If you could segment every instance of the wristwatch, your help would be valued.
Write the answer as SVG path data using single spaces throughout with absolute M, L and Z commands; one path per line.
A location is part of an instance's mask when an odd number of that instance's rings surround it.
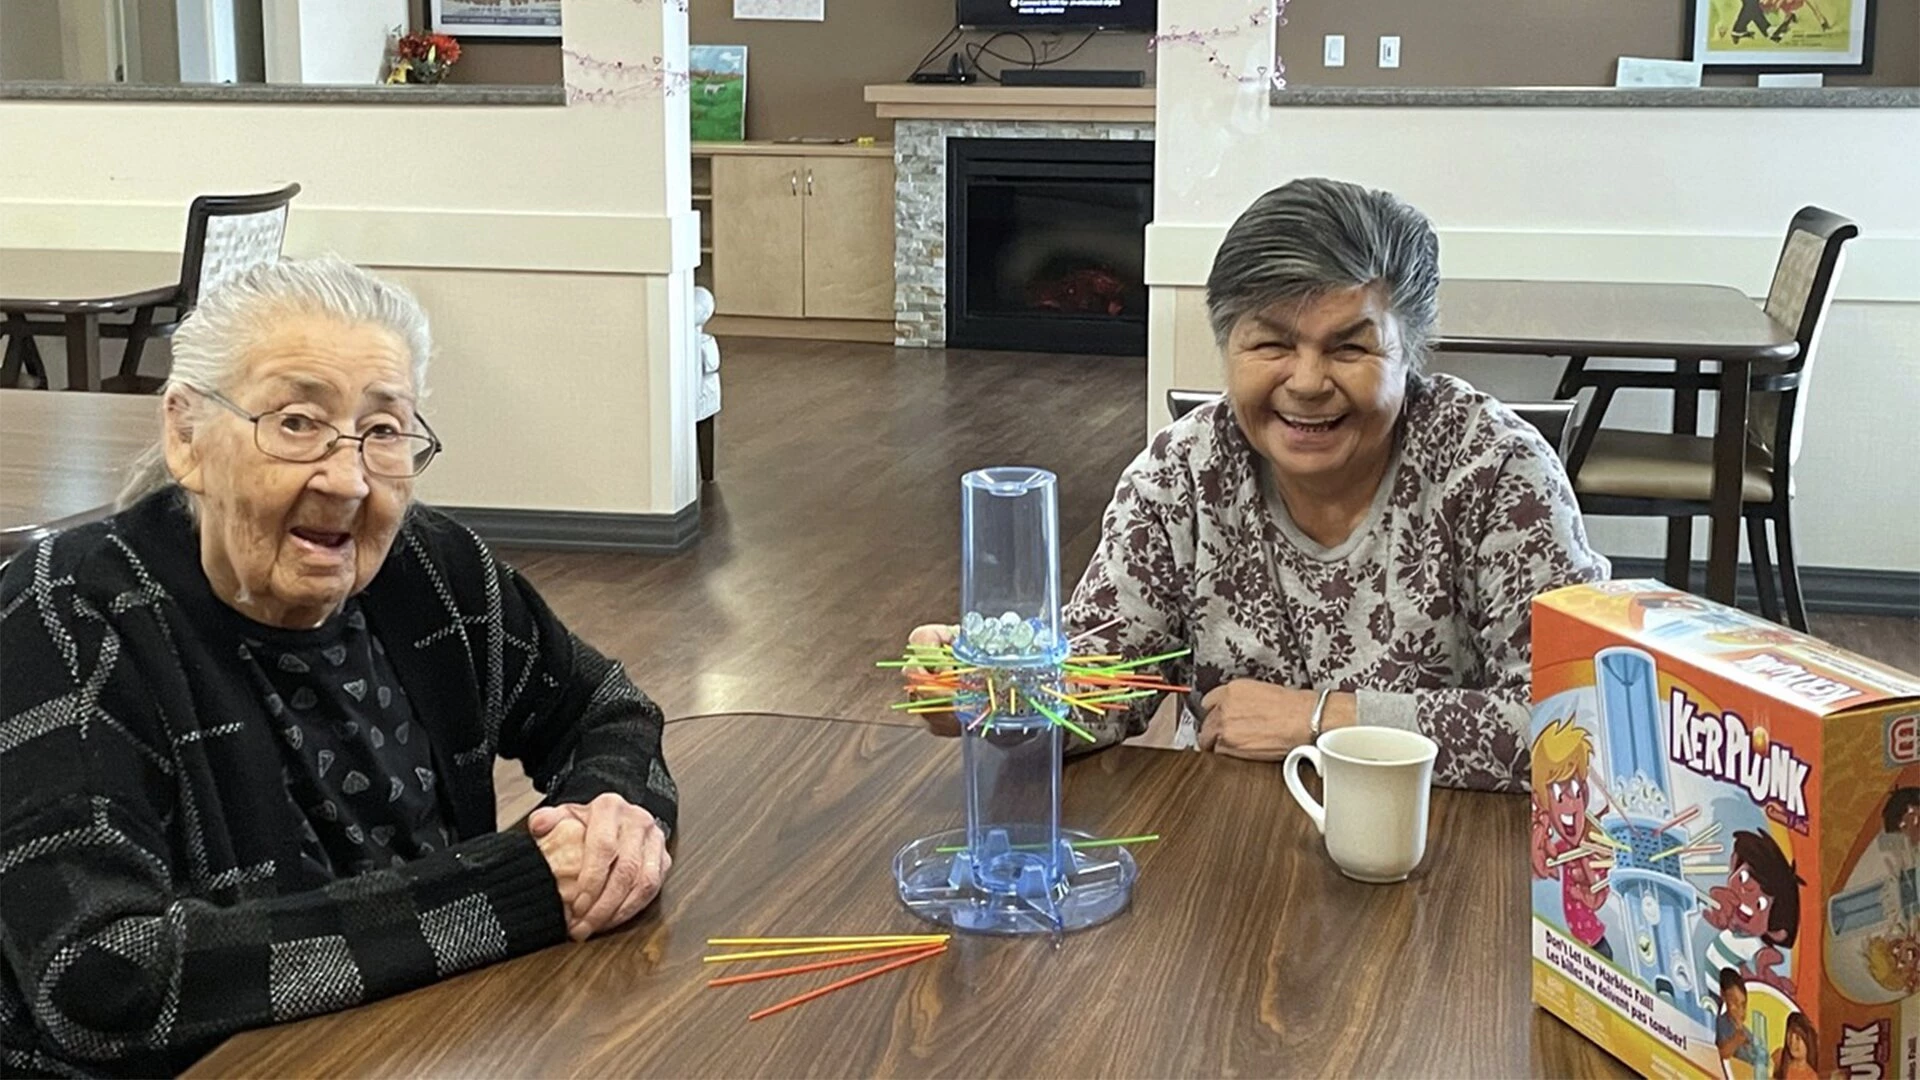
M 1331 688 L 1321 690 L 1310 718 L 1310 742 L 1317 742 L 1322 732 L 1323 717 L 1329 696 L 1333 692 Z

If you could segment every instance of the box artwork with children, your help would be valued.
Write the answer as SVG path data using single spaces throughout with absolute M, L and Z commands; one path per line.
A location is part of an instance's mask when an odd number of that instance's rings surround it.
M 1920 1052 L 1920 741 L 1920 679 L 1774 624 L 1651 581 L 1619 581 L 1557 590 L 1534 601 L 1531 775 L 1534 999 L 1641 1073 L 1783 1078 L 1911 1076 Z

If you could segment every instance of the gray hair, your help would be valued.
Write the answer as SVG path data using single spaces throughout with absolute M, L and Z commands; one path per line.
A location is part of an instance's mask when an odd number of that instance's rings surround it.
M 1217 344 L 1223 347 L 1240 318 L 1280 302 L 1309 300 L 1334 290 L 1381 283 L 1386 288 L 1389 306 L 1405 333 L 1406 356 L 1412 371 L 1423 367 L 1438 316 L 1438 239 L 1427 216 L 1390 193 L 1324 178 L 1303 178 L 1271 190 L 1256 199 L 1229 229 L 1216 254 L 1207 283 L 1208 316 Z
M 244 379 L 249 350 L 279 317 L 292 314 L 329 316 L 344 323 L 376 325 L 395 334 L 408 350 L 413 392 L 421 397 L 432 345 L 427 315 L 410 292 L 334 255 L 301 260 L 288 259 L 258 265 L 206 293 L 172 338 L 172 369 L 162 393 L 162 402 L 178 388 L 227 394 Z M 143 452 L 133 465 L 118 503 L 122 508 L 175 482 L 164 456 L 164 431 L 160 440 Z M 209 406 L 197 393 L 189 407 L 198 415 Z

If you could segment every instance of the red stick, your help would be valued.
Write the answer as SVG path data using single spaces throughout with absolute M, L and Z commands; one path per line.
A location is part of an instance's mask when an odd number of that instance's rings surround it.
M 894 957 L 928 950 L 930 946 L 925 943 L 916 943 L 879 951 L 803 964 L 797 966 L 714 979 L 708 983 L 708 987 L 719 987 L 805 973 L 812 971 Z
M 916 962 L 936 956 L 946 951 L 946 944 L 942 943 L 861 973 L 837 981 L 751 1014 L 749 1020 L 757 1020 L 808 1002 L 837 990 Z

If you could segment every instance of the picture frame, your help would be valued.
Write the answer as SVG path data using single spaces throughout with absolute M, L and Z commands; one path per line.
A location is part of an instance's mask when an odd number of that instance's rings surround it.
M 1872 71 L 1874 26 L 1878 0 L 1686 0 L 1691 60 L 1702 63 L 1708 72 L 1818 72 L 1826 74 L 1866 74 Z
M 428 0 L 428 24 L 432 32 L 448 34 L 460 38 L 509 38 L 531 40 L 561 38 L 561 0 Z
M 738 142 L 745 140 L 745 115 L 748 47 L 743 45 L 692 45 L 689 49 L 689 121 L 691 138 L 697 142 Z

